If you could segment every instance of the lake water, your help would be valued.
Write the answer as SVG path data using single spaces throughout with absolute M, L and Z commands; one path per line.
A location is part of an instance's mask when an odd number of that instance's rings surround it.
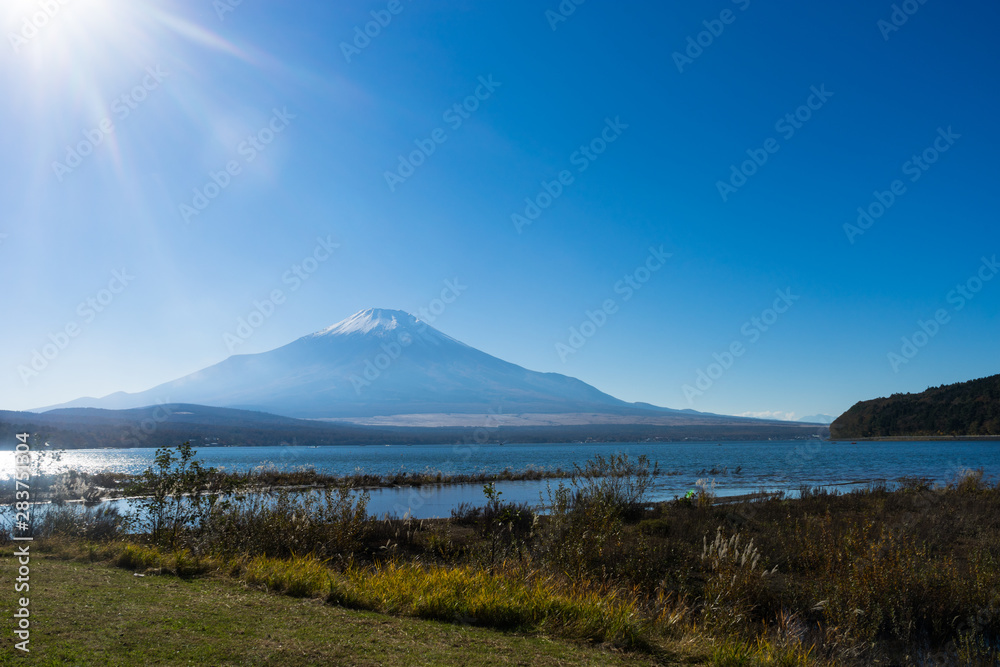
M 242 447 L 200 448 L 196 457 L 206 465 L 239 472 L 264 466 L 285 470 L 310 467 L 321 473 L 337 474 L 441 471 L 445 474 L 514 471 L 528 468 L 569 470 L 598 454 L 626 453 L 633 458 L 644 454 L 670 474 L 656 477 L 651 500 L 671 499 L 697 487 L 698 480 L 714 481 L 717 496 L 737 495 L 762 489 L 794 492 L 802 485 L 836 487 L 846 490 L 881 480 L 892 482 L 903 476 L 925 477 L 939 483 L 953 480 L 962 470 L 983 468 L 988 478 L 1000 476 L 1000 442 L 836 442 L 813 440 L 746 442 L 608 443 L 549 444 L 368 446 L 356 447 Z M 409 513 L 418 518 L 448 516 L 452 508 L 464 502 L 480 505 L 484 502 L 481 485 L 372 490 L 369 510 L 373 515 Z M 108 470 L 138 474 L 152 464 L 155 449 L 102 449 L 65 451 L 59 466 L 89 472 Z M 548 485 L 558 481 L 498 482 L 505 500 L 538 504 Z M 13 470 L 13 451 L 0 453 L 0 479 L 10 483 Z

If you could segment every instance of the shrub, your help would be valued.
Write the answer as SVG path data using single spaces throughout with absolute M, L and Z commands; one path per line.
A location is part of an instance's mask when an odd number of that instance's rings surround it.
M 481 521 L 483 513 L 483 507 L 479 507 L 475 506 L 470 503 L 462 502 L 451 510 L 450 514 L 452 523 L 459 525 L 474 525 Z
M 645 549 L 642 534 L 632 550 L 624 542 L 625 522 L 641 515 L 652 480 L 659 468 L 643 456 L 632 462 L 625 453 L 606 458 L 600 455 L 591 460 L 583 467 L 577 466 L 568 486 L 561 481 L 555 490 L 548 486 L 548 502 L 549 514 L 540 543 L 540 554 L 545 562 L 567 576 L 580 579 L 586 572 L 607 579 L 620 567 L 622 555 L 630 550 L 644 555 Z
M 34 534 L 38 537 L 51 537 L 60 536 L 82 538 L 90 540 L 110 540 L 120 536 L 127 530 L 129 523 L 126 517 L 122 516 L 115 506 L 91 507 L 82 508 L 77 505 L 50 505 L 39 512 L 40 516 Z
M 207 515 L 197 545 L 202 549 L 229 556 L 260 555 L 276 557 L 311 554 L 322 558 L 337 557 L 347 558 L 362 547 L 372 528 L 367 513 L 368 492 L 356 493 L 346 485 L 335 488 L 296 494 L 283 490 L 273 494 L 257 494 L 218 505 Z
M 634 461 L 626 454 L 615 454 L 605 458 L 601 454 L 590 460 L 582 467 L 575 465 L 571 483 L 576 493 L 575 504 L 596 504 L 604 506 L 606 512 L 615 514 L 620 518 L 634 517 L 646 502 L 646 497 L 654 478 L 659 473 L 658 464 L 650 465 L 649 458 L 642 454 Z
M 134 524 L 149 533 L 153 543 L 165 543 L 172 547 L 177 546 L 179 538 L 186 529 L 201 528 L 204 520 L 212 511 L 219 499 L 233 490 L 232 481 L 215 470 L 202 467 L 201 463 L 194 459 L 195 452 L 188 441 L 177 447 L 177 455 L 169 448 L 157 449 L 153 466 L 146 469 L 126 491 L 132 494 L 144 494 L 137 502 L 140 509 L 134 516 Z
M 530 506 L 524 503 L 518 504 L 509 503 L 502 500 L 502 492 L 496 490 L 494 482 L 482 487 L 488 503 L 482 508 L 481 518 L 478 522 L 478 531 L 481 537 L 486 539 L 485 557 L 490 567 L 503 559 L 514 556 L 524 557 L 532 539 L 536 517 Z
M 115 564 L 120 567 L 133 570 L 145 570 L 160 567 L 162 560 L 160 551 L 154 547 L 134 544 L 126 544 L 115 560 Z
M 953 481 L 948 487 L 953 488 L 960 493 L 975 493 L 981 490 L 988 488 L 988 485 L 984 483 L 984 470 L 981 468 L 974 470 L 966 469 L 959 472 L 954 482 Z

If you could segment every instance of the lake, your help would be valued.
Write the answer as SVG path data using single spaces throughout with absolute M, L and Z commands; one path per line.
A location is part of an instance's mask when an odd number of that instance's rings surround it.
M 695 488 L 699 479 L 712 483 L 717 496 L 737 495 L 762 489 L 794 492 L 802 485 L 834 487 L 846 490 L 882 480 L 892 482 L 903 476 L 925 477 L 941 483 L 953 480 L 962 470 L 983 468 L 988 478 L 1000 475 L 1000 441 L 834 442 L 817 440 L 745 442 L 591 443 L 478 445 L 473 444 L 441 445 L 333 447 L 204 447 L 195 456 L 208 466 L 241 472 L 262 466 L 284 470 L 312 468 L 321 473 L 336 474 L 440 471 L 446 474 L 515 471 L 527 468 L 569 470 L 598 454 L 625 453 L 634 458 L 644 454 L 670 474 L 656 477 L 651 500 L 671 499 Z M 481 505 L 484 501 L 481 485 L 450 486 L 372 490 L 369 511 L 375 515 L 409 513 L 416 518 L 446 517 L 454 507 L 463 502 Z M 108 470 L 137 474 L 152 465 L 155 449 L 101 449 L 64 451 L 59 466 L 89 472 Z M 557 486 L 557 480 L 496 483 L 505 500 L 538 504 L 548 485 Z M 13 451 L 0 453 L 0 479 L 11 480 L 13 468 Z

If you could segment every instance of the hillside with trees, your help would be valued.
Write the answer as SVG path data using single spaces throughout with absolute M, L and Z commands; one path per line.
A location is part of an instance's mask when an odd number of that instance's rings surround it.
M 889 397 L 859 402 L 833 422 L 830 428 L 832 439 L 913 436 L 1000 436 L 1000 374 L 984 378 L 961 383 L 930 388 L 919 394 L 894 394 Z

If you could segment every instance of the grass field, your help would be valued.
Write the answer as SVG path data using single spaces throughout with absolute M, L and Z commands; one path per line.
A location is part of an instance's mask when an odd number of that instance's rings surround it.
M 197 495 L 207 477 L 183 448 L 179 460 L 163 453 L 160 468 L 145 475 L 157 494 L 141 500 L 148 512 L 128 518 L 102 507 L 50 506 L 33 525 L 32 604 L 36 645 L 47 664 L 129 664 L 148 643 L 160 664 L 476 664 L 707 664 L 725 667 L 832 665 L 994 666 L 1000 664 L 1000 485 L 984 478 L 982 471 L 965 471 L 946 486 L 911 478 L 840 494 L 804 487 L 795 499 L 764 493 L 718 503 L 705 488 L 695 497 L 651 505 L 643 500 L 653 475 L 649 461 L 595 457 L 566 484 L 550 487 L 546 515 L 504 500 L 493 485 L 484 485 L 484 506 L 457 508 L 450 518 L 422 521 L 368 516 L 365 497 L 347 486 L 304 494 Z M 8 601 L 7 648 L 13 645 L 12 589 L 0 596 Z M 4 565 L 12 575 L 16 563 L 8 556 Z
M 457 665 L 660 665 L 653 656 L 615 652 L 609 649 L 536 636 L 344 609 L 313 598 L 297 598 L 265 592 L 218 575 L 183 579 L 170 575 L 140 577 L 106 562 L 82 562 L 36 553 L 32 558 L 31 584 L 32 624 L 29 656 L 15 650 L 10 618 L 14 604 L 12 586 L 5 586 L 2 597 L 4 623 L 0 665 Z M 11 583 L 16 566 L 8 547 L 0 560 L 0 580 Z M 695 654 L 687 665 L 702 662 Z

